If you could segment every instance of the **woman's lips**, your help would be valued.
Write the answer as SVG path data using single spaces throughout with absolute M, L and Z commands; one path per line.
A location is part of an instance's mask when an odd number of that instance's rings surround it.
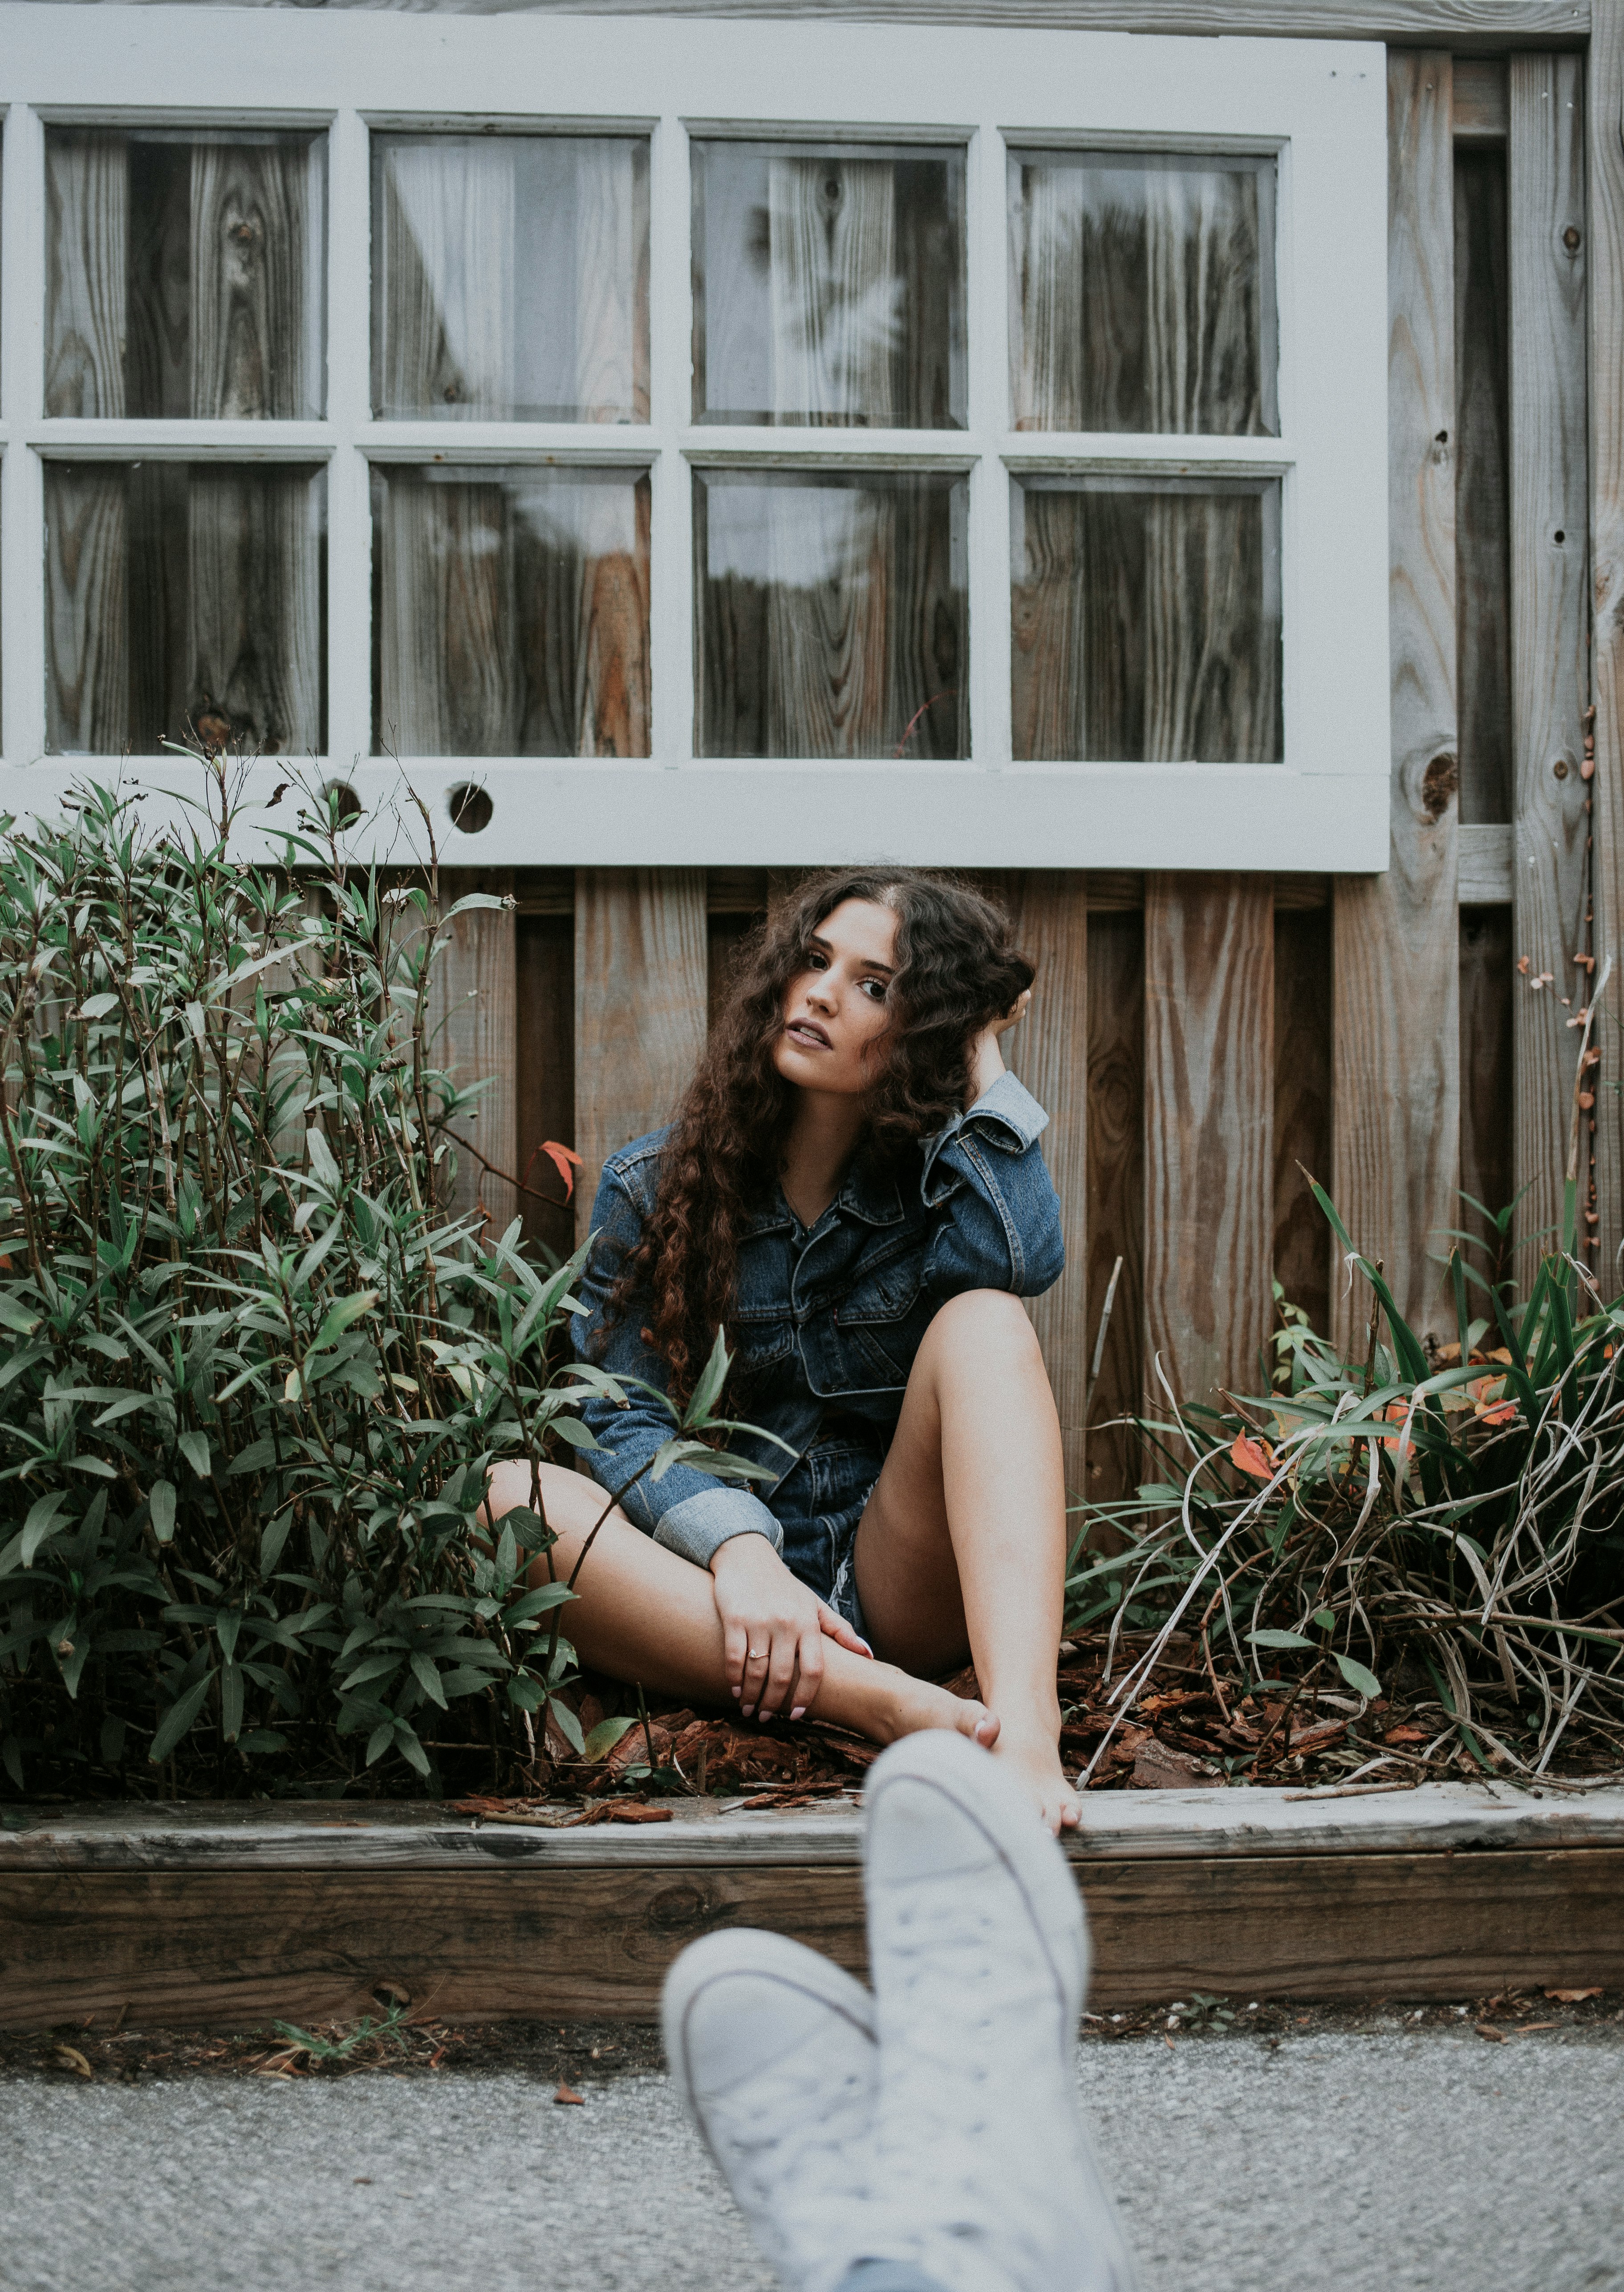
M 788 1022 L 785 1030 L 791 1037 L 804 1045 L 828 1049 L 832 1047 L 829 1038 L 823 1029 L 814 1022 L 804 1019 Z

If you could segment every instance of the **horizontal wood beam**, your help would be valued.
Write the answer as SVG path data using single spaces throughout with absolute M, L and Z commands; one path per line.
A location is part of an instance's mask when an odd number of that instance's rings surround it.
M 1492 54 L 1520 48 L 1554 49 L 1580 45 L 1590 35 L 1591 0 L 435 0 L 435 13 L 697 16 L 765 20 L 807 19 L 935 26 L 1117 31 L 1158 35 L 1267 36 L 1345 40 L 1374 40 Z M 380 0 L 327 0 L 327 6 L 377 8 Z M 308 0 L 238 0 L 247 5 L 301 5 Z M 418 9 L 423 0 L 384 0 L 385 5 Z
M 36 2030 L 101 2014 L 143 2025 L 246 2027 L 279 2016 L 308 2023 L 370 2011 L 380 1985 L 404 1990 L 417 2011 L 442 2018 L 655 2019 L 664 1972 L 686 1943 L 717 1928 L 745 1925 L 786 1933 L 859 1973 L 865 1960 L 861 1868 L 855 1856 L 844 1863 L 571 1867 L 427 1870 L 77 1870 L 0 1875 L 0 2027 Z M 1471 1996 L 1493 1988 L 1613 1985 L 1624 1980 L 1624 1847 L 1494 1852 L 1092 1857 L 1076 1866 L 1090 1916 L 1095 1959 L 1090 2003 L 1095 2010 L 1204 1991 L 1303 1997 Z

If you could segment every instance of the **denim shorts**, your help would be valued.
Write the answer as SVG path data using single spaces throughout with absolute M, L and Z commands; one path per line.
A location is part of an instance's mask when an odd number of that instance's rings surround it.
M 883 1436 L 867 1432 L 858 1436 L 843 1432 L 819 1437 L 772 1493 L 769 1503 L 783 1531 L 783 1557 L 792 1572 L 835 1610 L 866 1642 L 869 1637 L 856 1586 L 853 1555 L 857 1530 L 884 1463 Z

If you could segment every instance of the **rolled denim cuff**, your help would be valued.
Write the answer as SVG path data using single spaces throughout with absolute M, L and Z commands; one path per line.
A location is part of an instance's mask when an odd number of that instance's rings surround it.
M 972 1126 L 990 1142 L 1004 1144 L 996 1133 L 1001 1129 L 1011 1134 L 1018 1150 L 1026 1151 L 1048 1126 L 1048 1115 L 1014 1075 L 1006 1070 L 966 1112 L 957 1115 L 925 1144 L 923 1181 L 927 1202 L 931 1199 L 930 1183 L 935 1163 L 942 1150 Z
M 653 1533 L 656 1543 L 707 1569 L 716 1550 L 739 1534 L 756 1533 L 767 1536 L 775 1552 L 781 1548 L 782 1529 L 770 1509 L 747 1489 L 717 1485 L 684 1499 L 663 1513 Z

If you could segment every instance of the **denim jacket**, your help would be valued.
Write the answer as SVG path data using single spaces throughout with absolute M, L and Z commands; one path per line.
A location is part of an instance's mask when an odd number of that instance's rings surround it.
M 1015 1077 L 1006 1072 L 971 1108 L 923 1144 L 912 1169 L 885 1178 L 859 1154 L 834 1202 L 803 1232 L 780 1193 L 745 1219 L 739 1242 L 731 1412 L 777 1435 L 795 1453 L 739 1437 L 731 1445 L 780 1474 L 776 1484 L 729 1485 L 682 1465 L 638 1481 L 620 1499 L 628 1516 L 659 1543 L 703 1566 L 723 1542 L 742 1532 L 765 1533 L 797 1573 L 827 1596 L 839 1515 L 867 1494 L 884 1458 L 917 1351 L 936 1310 L 952 1295 L 982 1287 L 1034 1296 L 1056 1281 L 1064 1263 L 1058 1202 L 1037 1141 L 1048 1118 Z M 578 1290 L 584 1310 L 571 1326 L 578 1357 L 663 1389 L 665 1367 L 639 1337 L 635 1308 L 603 1335 L 604 1310 L 621 1263 L 653 1206 L 667 1130 L 637 1140 L 606 1160 L 591 1221 L 595 1240 Z M 586 1463 L 605 1489 L 619 1488 L 671 1433 L 669 1418 L 634 1392 L 626 1408 L 594 1397 L 582 1413 L 599 1446 Z

